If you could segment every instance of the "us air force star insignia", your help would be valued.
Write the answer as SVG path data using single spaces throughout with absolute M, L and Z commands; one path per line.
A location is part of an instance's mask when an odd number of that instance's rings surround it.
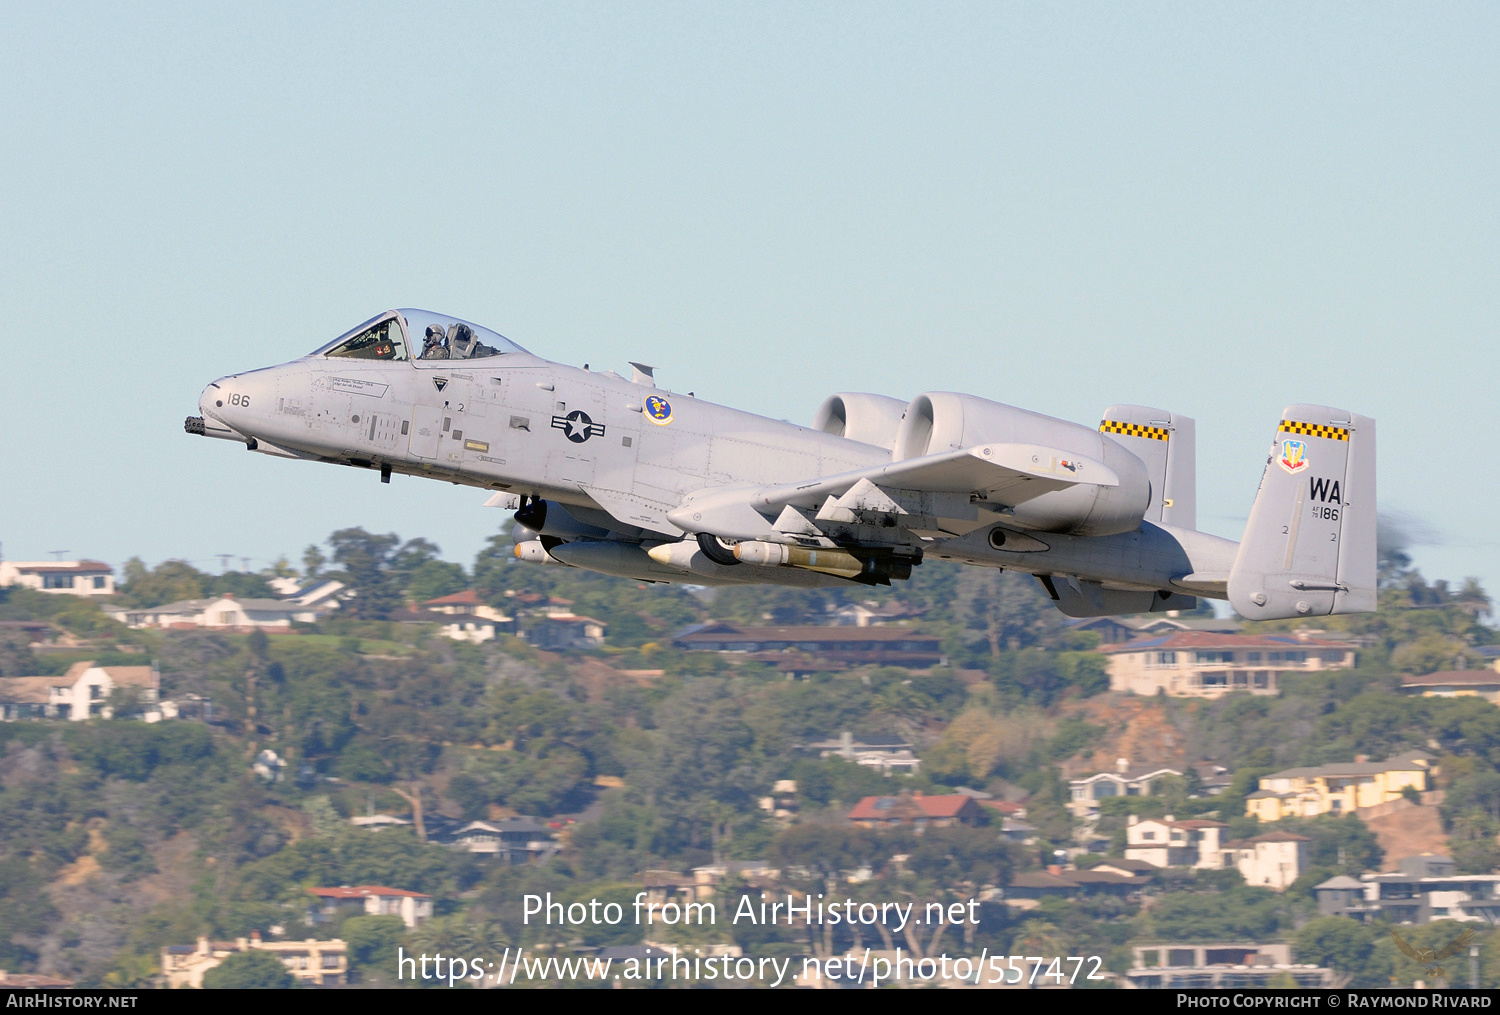
M 663 397 L 653 395 L 646 399 L 644 405 L 644 413 L 651 422 L 658 425 L 666 425 L 671 423 L 673 418 L 673 411 L 669 402 Z
M 440 392 L 444 390 L 448 382 L 448 379 L 444 377 L 433 377 L 432 379 L 436 389 Z
M 576 410 L 564 416 L 552 416 L 551 428 L 562 430 L 567 438 L 574 443 L 583 443 L 593 436 L 605 434 L 606 425 L 594 423 L 588 414 L 580 410 Z

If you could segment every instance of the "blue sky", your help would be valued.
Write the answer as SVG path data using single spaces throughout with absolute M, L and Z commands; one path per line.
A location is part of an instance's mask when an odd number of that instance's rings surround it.
M 7 557 L 184 558 L 217 571 L 219 552 L 262 565 L 348 525 L 429 538 L 466 564 L 502 519 L 473 490 L 266 458 L 181 433 L 206 380 L 301 355 L 382 308 L 417 305 L 473 319 L 554 360 L 623 370 L 630 359 L 656 364 L 664 386 L 802 423 L 829 392 L 959 390 L 1090 424 L 1114 401 L 1160 405 L 1198 418 L 1200 528 L 1238 538 L 1281 407 L 1324 401 L 1380 420 L 1380 504 L 1426 534 L 1415 558 L 1431 577 L 1500 576 L 1493 465 L 1500 222 L 1500 7 L 1481 4 L 297 4 L 293 5 L 0 3 L 0 292 L 11 337 L 0 383 L 0 542 Z

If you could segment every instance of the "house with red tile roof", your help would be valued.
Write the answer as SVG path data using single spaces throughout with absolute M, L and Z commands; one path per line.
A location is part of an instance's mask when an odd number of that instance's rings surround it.
M 458 617 L 476 617 L 510 624 L 511 618 L 501 611 L 484 602 L 475 590 L 469 589 L 460 592 L 428 600 L 421 605 L 428 611 Z
M 847 815 L 850 821 L 864 827 L 878 828 L 899 825 L 910 825 L 918 829 L 929 827 L 948 827 L 961 824 L 973 826 L 983 822 L 983 811 L 973 796 L 962 794 L 925 795 L 921 793 L 903 794 L 896 796 L 871 796 L 862 798 Z

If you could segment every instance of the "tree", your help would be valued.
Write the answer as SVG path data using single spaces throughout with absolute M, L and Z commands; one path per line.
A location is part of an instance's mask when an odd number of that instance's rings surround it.
M 317 545 L 308 545 L 304 551 L 302 559 L 304 570 L 304 577 L 309 580 L 317 579 L 320 575 L 323 565 L 327 563 L 327 559 Z
M 281 960 L 270 952 L 258 949 L 251 949 L 230 955 L 217 966 L 204 973 L 202 985 L 205 989 L 287 989 L 295 986 L 295 981 Z
M 420 564 L 412 571 L 406 591 L 411 600 L 419 604 L 432 599 L 460 592 L 468 587 L 468 581 L 462 566 L 456 563 L 435 559 L 430 559 Z
M 245 572 L 227 571 L 211 580 L 207 590 L 212 595 L 218 596 L 229 594 L 241 598 L 275 598 L 275 593 L 264 575 Z
M 168 560 L 149 570 L 137 556 L 125 562 L 123 570 L 125 581 L 119 590 L 123 602 L 130 607 L 151 607 L 182 600 L 202 598 L 214 582 L 213 576 L 199 571 L 186 561 Z
M 929 828 L 921 837 L 909 856 L 908 866 L 918 876 L 937 883 L 952 885 L 968 883 L 978 886 L 1006 884 L 1014 867 L 1014 854 L 1009 844 L 1000 841 L 995 829 L 957 826 L 948 828 Z
M 36 660 L 30 647 L 31 637 L 20 631 L 0 631 L 0 676 L 10 677 L 36 674 Z
M 348 947 L 351 964 L 382 969 L 395 968 L 398 943 L 407 935 L 403 920 L 398 916 L 380 915 L 376 916 L 357 916 L 346 919 L 341 926 L 340 935 Z
M 445 565 L 436 559 L 441 548 L 425 539 L 415 538 L 403 543 L 397 534 L 376 535 L 357 527 L 334 532 L 327 540 L 334 561 L 344 568 L 339 577 L 354 589 L 355 595 L 347 607 L 351 615 L 364 619 L 384 619 L 401 607 L 415 576 L 421 572 L 427 585 L 451 583 L 454 569 L 462 576 L 462 568 L 457 565 Z M 441 567 L 423 570 L 427 565 L 436 563 Z
M 1294 939 L 1294 945 L 1299 962 L 1328 967 L 1351 977 L 1352 986 L 1383 986 L 1387 971 L 1378 959 L 1375 943 L 1378 935 L 1375 930 L 1345 917 L 1329 916 L 1313 919 L 1298 930 Z
M 1266 940 L 1276 934 L 1280 921 L 1280 900 L 1275 893 L 1266 888 L 1244 886 L 1221 892 L 1173 892 L 1164 896 L 1146 914 L 1153 934 L 1167 941 L 1220 940 Z
M 401 606 L 400 591 L 390 579 L 391 559 L 401 542 L 398 534 L 374 535 L 359 527 L 335 531 L 327 541 L 333 552 L 331 558 L 345 569 L 343 576 L 356 593 L 347 606 L 349 614 L 365 619 L 383 619 Z

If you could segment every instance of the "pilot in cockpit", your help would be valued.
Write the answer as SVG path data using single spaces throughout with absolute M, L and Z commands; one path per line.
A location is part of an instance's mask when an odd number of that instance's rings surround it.
M 426 328 L 423 350 L 420 358 L 428 360 L 445 359 L 449 358 L 446 334 L 441 325 L 433 324 Z

